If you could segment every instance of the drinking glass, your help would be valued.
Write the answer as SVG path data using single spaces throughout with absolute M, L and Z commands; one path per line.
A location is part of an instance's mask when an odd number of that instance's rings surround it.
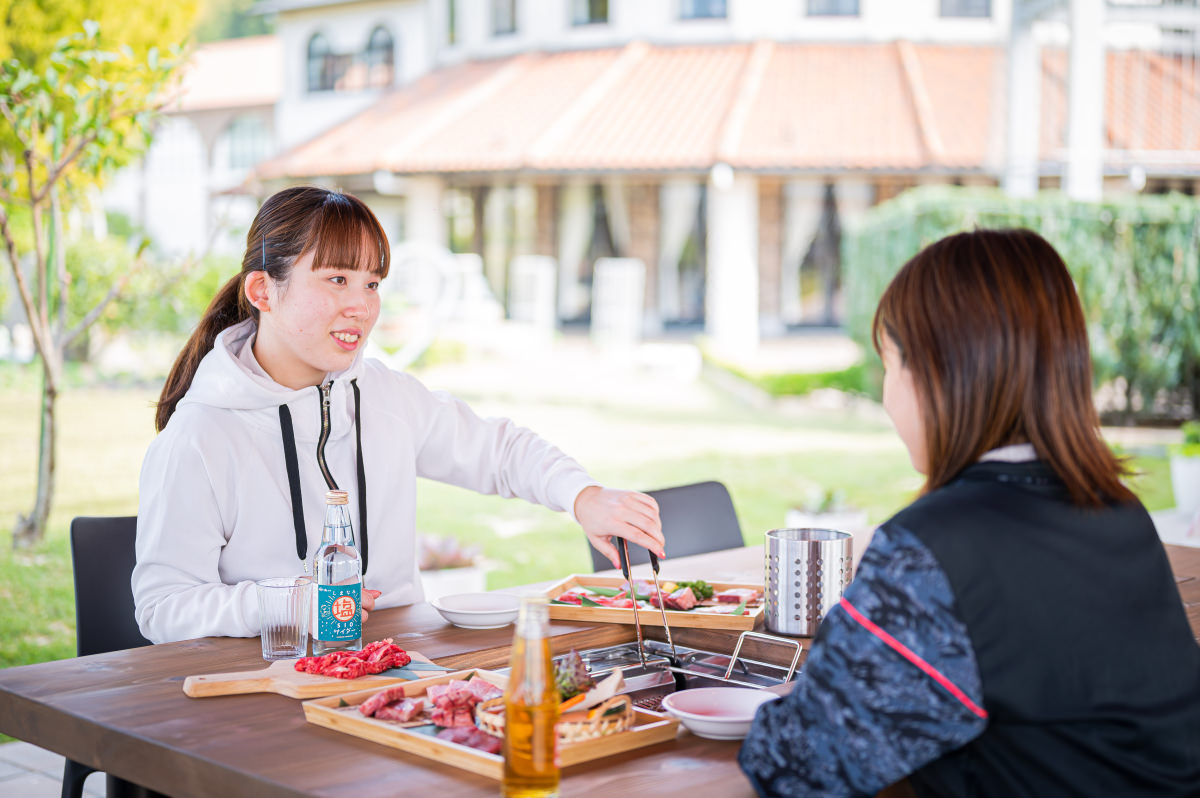
M 270 661 L 303 657 L 307 655 L 312 595 L 312 579 L 307 576 L 262 579 L 256 582 L 257 595 L 261 621 L 261 640 L 263 659 Z

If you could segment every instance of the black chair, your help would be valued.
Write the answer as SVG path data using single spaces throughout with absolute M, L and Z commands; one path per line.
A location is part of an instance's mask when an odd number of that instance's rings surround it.
M 722 483 L 714 481 L 697 483 L 646 492 L 655 499 L 659 506 L 665 540 L 665 554 L 671 558 L 745 546 L 742 533 L 729 492 Z M 649 555 L 644 548 L 634 545 L 629 547 L 630 564 L 649 563 Z M 594 572 L 612 568 L 611 561 L 590 546 Z
M 136 517 L 76 517 L 69 528 L 74 576 L 78 657 L 150 645 L 150 641 L 143 637 L 135 620 L 133 595 L 130 581 L 135 562 Z M 64 768 L 62 798 L 81 798 L 85 778 L 97 770 L 67 758 Z M 110 774 L 106 778 L 107 795 L 111 798 L 152 794 L 138 786 Z

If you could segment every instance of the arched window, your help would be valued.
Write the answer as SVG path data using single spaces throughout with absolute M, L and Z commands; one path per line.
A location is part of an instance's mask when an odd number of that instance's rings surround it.
M 333 89 L 333 81 L 329 63 L 332 55 L 328 41 L 321 33 L 316 33 L 309 40 L 307 50 L 307 79 L 308 91 L 312 92 Z
M 268 155 L 271 147 L 270 134 L 262 119 L 249 113 L 235 117 L 218 140 L 214 154 L 214 165 L 235 170 L 249 169 L 256 165 Z
M 386 27 L 378 26 L 370 34 L 365 53 L 365 59 L 367 70 L 366 83 L 369 88 L 386 88 L 393 84 L 394 77 L 395 49 L 393 37 Z

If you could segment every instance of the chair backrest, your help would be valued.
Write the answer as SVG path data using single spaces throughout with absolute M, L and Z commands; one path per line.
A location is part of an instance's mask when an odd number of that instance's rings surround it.
M 677 557 L 745 546 L 744 539 L 729 492 L 721 482 L 708 481 L 646 492 L 658 502 L 666 545 L 665 550 L 668 557 Z M 612 569 L 612 564 L 594 548 L 590 548 L 594 571 Z M 629 546 L 631 564 L 647 563 L 650 559 L 645 549 L 639 546 Z
M 142 636 L 135 619 L 131 577 L 135 562 L 136 516 L 124 517 L 77 517 L 71 522 L 70 537 L 74 576 L 77 638 L 77 655 L 82 656 L 150 645 L 150 641 Z

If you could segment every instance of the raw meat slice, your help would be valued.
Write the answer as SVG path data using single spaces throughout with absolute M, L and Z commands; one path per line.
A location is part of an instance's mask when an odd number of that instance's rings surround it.
M 762 598 L 762 592 L 757 590 L 744 588 L 733 588 L 715 593 L 714 598 L 717 602 L 726 603 L 739 604 L 744 601 L 749 604 Z
M 369 698 L 359 706 L 359 711 L 366 716 L 372 716 L 380 709 L 405 697 L 404 686 L 400 685 L 384 689 Z

